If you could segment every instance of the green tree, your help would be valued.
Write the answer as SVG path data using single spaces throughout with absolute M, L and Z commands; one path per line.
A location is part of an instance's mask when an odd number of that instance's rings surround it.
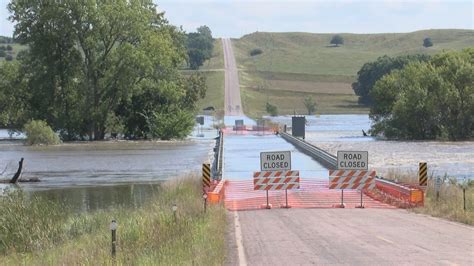
M 434 46 L 433 45 L 432 39 L 428 37 L 424 39 L 423 42 L 423 46 L 427 48 L 430 47 Z
M 7 128 L 21 130 L 31 114 L 31 107 L 24 98 L 29 98 L 28 82 L 24 77 L 26 72 L 25 68 L 17 60 L 12 62 L 5 63 L 0 66 L 0 121 L 0 125 Z
M 390 73 L 394 70 L 403 68 L 406 65 L 411 62 L 420 61 L 429 61 L 429 56 L 421 54 L 417 55 L 413 55 L 393 57 L 385 56 L 379 57 L 376 61 L 365 63 L 362 67 L 357 74 L 357 81 L 351 85 L 352 87 L 355 93 L 355 94 L 359 96 L 359 103 L 366 105 L 373 105 L 373 100 L 370 94 L 372 90 L 375 83 L 385 75 Z
M 202 66 L 204 62 L 212 57 L 213 47 L 213 40 L 212 33 L 209 27 L 205 26 L 201 26 L 196 30 L 198 31 L 187 34 L 187 47 L 188 59 L 189 65 L 191 69 L 197 69 Z
M 5 57 L 5 60 L 8 61 L 13 61 L 13 56 L 9 54 L 8 53 Z
M 317 103 L 316 102 L 312 97 L 313 96 L 308 96 L 304 98 L 304 104 L 308 112 L 308 115 L 312 115 L 316 110 Z
M 259 48 L 254 48 L 256 49 L 252 49 L 250 52 L 250 56 L 255 56 L 263 53 L 263 50 Z
M 6 57 L 7 54 L 6 53 L 4 50 L 0 50 L 0 57 Z
M 201 66 L 202 66 L 206 59 L 206 57 L 203 51 L 198 49 L 190 49 L 188 52 L 189 64 L 190 68 L 194 70 L 200 69 L 198 68 Z
M 16 23 L 15 30 L 16 39 L 30 48 L 21 61 L 25 72 L 24 78 L 27 83 L 27 93 L 21 97 L 31 111 L 25 114 L 27 118 L 45 120 L 66 139 L 74 139 L 78 138 L 103 139 L 106 131 L 106 121 L 110 113 L 115 113 L 123 118 L 125 127 L 131 126 L 128 122 L 144 112 L 143 107 L 150 113 L 183 100 L 186 94 L 186 84 L 177 69 L 186 59 L 185 34 L 167 22 L 162 13 L 158 13 L 155 5 L 152 0 L 138 1 L 118 0 L 120 1 L 62 1 L 53 3 L 42 1 L 13 1 L 7 6 L 12 13 L 11 20 Z M 136 121 L 142 129 L 148 130 L 143 119 Z M 126 132 L 134 132 L 137 128 L 126 128 Z M 125 113 L 129 116 L 122 116 L 120 112 Z
M 277 106 L 273 105 L 268 102 L 266 104 L 266 109 L 267 113 L 271 115 L 272 116 L 276 116 L 278 115 L 278 111 Z
M 6 48 L 7 51 L 12 51 L 13 49 L 14 48 L 10 45 L 7 45 Z
M 113 138 L 117 137 L 117 134 L 122 133 L 124 133 L 125 128 L 122 120 L 121 117 L 117 116 L 114 112 L 110 112 L 107 117 L 106 124 L 106 133 L 109 133 Z
M 337 47 L 340 45 L 344 44 L 344 40 L 342 36 L 340 35 L 334 35 L 331 40 L 330 43 L 331 44 L 335 45 Z
M 371 94 L 375 104 L 371 107 L 370 116 L 373 122 L 371 134 L 383 134 L 389 138 L 412 139 L 468 139 L 474 136 L 474 58 L 474 49 L 469 49 L 462 52 L 448 52 L 437 55 L 428 62 L 414 62 L 409 64 L 402 69 L 397 70 L 377 81 Z

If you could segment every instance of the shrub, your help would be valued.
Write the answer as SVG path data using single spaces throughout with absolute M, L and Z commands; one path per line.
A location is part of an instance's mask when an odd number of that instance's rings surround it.
M 424 39 L 423 42 L 423 46 L 427 48 L 433 46 L 433 43 L 431 38 L 428 37 Z
M 263 53 L 263 51 L 259 48 L 254 48 L 256 49 L 252 49 L 250 52 L 250 55 L 253 56 L 255 56 Z
M 150 130 L 151 137 L 155 139 L 167 140 L 174 139 L 183 139 L 187 137 L 191 132 L 193 128 L 195 122 L 193 114 L 179 108 L 175 106 L 176 107 L 164 108 L 158 112 L 154 112 L 149 116 L 146 117 L 148 126 Z
M 344 40 L 342 36 L 340 35 L 334 35 L 331 40 L 330 43 L 330 44 L 334 44 L 337 48 L 340 45 L 344 44 Z
M 13 60 L 13 56 L 11 55 L 6 55 L 5 60 L 8 61 L 12 61 Z
M 266 104 L 266 109 L 267 113 L 268 113 L 272 116 L 276 116 L 278 115 L 278 111 L 277 106 L 273 105 L 268 102 Z
M 316 110 L 316 107 L 317 105 L 315 101 L 311 96 L 308 96 L 304 98 L 304 104 L 307 109 L 308 113 L 308 115 L 312 115 Z
M 26 140 L 27 145 L 37 145 L 41 144 L 48 145 L 52 145 L 59 144 L 60 140 L 58 136 L 52 129 L 45 121 L 37 120 L 33 120 L 29 122 L 24 126 L 25 133 L 27 137 L 27 142 Z
M 0 50 L 0 57 L 6 57 L 6 52 L 4 50 Z
M 12 51 L 13 49 L 14 48 L 10 45 L 7 45 L 6 48 L 7 51 Z

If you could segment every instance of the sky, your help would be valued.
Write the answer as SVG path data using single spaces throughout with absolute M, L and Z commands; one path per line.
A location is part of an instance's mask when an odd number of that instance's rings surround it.
M 474 0 L 468 0 L 331 0 L 168 0 L 154 0 L 160 10 L 165 12 L 165 17 L 174 25 L 181 26 L 189 33 L 201 25 L 206 25 L 210 27 L 215 37 L 237 37 L 257 31 L 282 32 L 346 33 L 410 32 L 425 29 L 474 29 Z M 12 36 L 14 26 L 8 19 L 9 14 L 6 6 L 9 0 L 0 0 L 0 35 Z

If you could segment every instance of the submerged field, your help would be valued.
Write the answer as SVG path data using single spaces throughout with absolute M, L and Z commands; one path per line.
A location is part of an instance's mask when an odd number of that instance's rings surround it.
M 37 198 L 28 198 L 19 191 L 5 197 L 0 197 L 0 233 L 2 237 L 0 243 L 0 264 L 5 265 L 154 265 L 175 265 L 179 264 L 194 265 L 222 265 L 225 255 L 224 233 L 225 229 L 225 209 L 221 206 L 211 206 L 204 214 L 200 179 L 196 177 L 190 177 L 165 183 L 144 206 L 136 209 L 115 207 L 111 209 L 87 213 L 75 213 L 59 203 Z M 112 219 L 116 219 L 118 224 L 117 235 L 117 259 L 113 260 L 110 252 L 111 244 L 109 225 Z M 173 214 L 172 207 L 175 203 L 177 207 L 176 220 Z
M 259 32 L 247 35 L 233 41 L 236 58 L 241 72 L 241 90 L 245 112 L 254 117 L 266 112 L 265 105 L 267 101 L 277 106 L 280 114 L 305 114 L 306 110 L 302 103 L 305 96 L 312 96 L 318 104 L 317 112 L 326 114 L 347 113 L 367 113 L 368 109 L 358 105 L 357 98 L 352 89 L 351 85 L 356 79 L 357 72 L 364 63 L 374 60 L 383 55 L 394 56 L 419 53 L 433 54 L 446 50 L 457 50 L 474 46 L 474 30 L 427 30 L 408 33 L 378 34 L 341 34 L 344 39 L 344 44 L 339 47 L 334 47 L 328 43 L 334 34 L 292 33 L 271 33 Z M 434 47 L 426 48 L 422 46 L 424 37 L 430 37 L 433 41 Z M 256 48 L 262 49 L 263 53 L 253 57 L 249 54 L 251 50 Z

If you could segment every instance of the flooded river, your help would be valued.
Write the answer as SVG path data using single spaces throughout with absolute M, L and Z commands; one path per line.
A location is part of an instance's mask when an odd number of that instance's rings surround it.
M 12 177 L 18 166 L 18 159 L 25 157 L 23 178 L 39 178 L 43 181 L 37 183 L 23 183 L 18 185 L 31 195 L 37 195 L 66 203 L 79 211 L 85 211 L 108 208 L 112 206 L 121 206 L 138 207 L 146 201 L 150 194 L 159 191 L 159 185 L 162 181 L 193 173 L 199 173 L 202 162 L 208 159 L 215 143 L 216 130 L 212 130 L 213 118 L 206 117 L 204 127 L 195 130 L 187 140 L 174 142 L 162 142 L 142 141 L 136 142 L 120 141 L 68 143 L 57 146 L 27 147 L 16 141 L 0 140 L 0 173 L 3 178 Z M 339 150 L 369 150 L 369 166 L 382 175 L 393 169 L 398 170 L 416 172 L 419 161 L 427 161 L 431 172 L 438 176 L 446 173 L 460 177 L 474 178 L 474 142 L 404 141 L 385 141 L 362 136 L 362 130 L 369 131 L 370 121 L 367 115 L 322 115 L 308 117 L 306 140 L 334 154 Z M 228 178 L 235 179 L 249 178 L 259 167 L 259 151 L 282 150 L 291 150 L 293 154 L 293 168 L 301 171 L 302 176 L 327 178 L 327 170 L 310 158 L 302 154 L 288 143 L 272 135 L 263 136 L 253 135 L 240 136 L 232 134 L 226 137 L 225 155 L 226 155 L 225 171 Z M 277 122 L 291 124 L 291 116 L 271 118 Z M 225 123 L 231 126 L 234 119 L 226 118 Z M 246 124 L 252 124 L 251 120 L 243 116 Z M 10 186 L 0 183 L 0 190 Z M 6 132 L 1 132 L 2 137 L 8 136 Z
M 466 177 L 469 178 L 474 178 L 474 141 L 453 142 L 437 141 L 394 141 L 378 140 L 372 137 L 363 137 L 362 130 L 366 132 L 370 129 L 371 122 L 368 115 L 322 115 L 318 117 L 314 116 L 307 117 L 306 140 L 323 149 L 335 155 L 338 150 L 360 150 L 369 152 L 369 167 L 376 170 L 382 175 L 392 171 L 400 171 L 404 173 L 416 173 L 419 161 L 424 161 L 428 162 L 429 172 L 435 175 L 442 175 L 446 174 L 460 178 Z M 281 123 L 291 125 L 291 116 L 283 116 L 270 119 Z
M 38 195 L 64 202 L 79 210 L 92 210 L 118 205 L 135 207 L 141 205 L 150 193 L 158 189 L 160 182 L 193 173 L 198 173 L 203 162 L 208 159 L 215 143 L 214 138 L 217 132 L 210 130 L 203 130 L 204 137 L 195 137 L 196 132 L 186 141 L 167 142 L 142 141 L 134 142 L 125 141 L 115 142 L 111 141 L 97 142 L 68 143 L 56 146 L 37 146 L 33 147 L 25 146 L 19 142 L 0 141 L 0 173 L 6 169 L 2 176 L 11 178 L 17 170 L 19 158 L 25 158 L 22 178 L 39 178 L 42 182 L 32 183 L 20 183 L 20 187 L 31 195 Z M 0 190 L 4 189 L 10 185 L 0 184 Z

